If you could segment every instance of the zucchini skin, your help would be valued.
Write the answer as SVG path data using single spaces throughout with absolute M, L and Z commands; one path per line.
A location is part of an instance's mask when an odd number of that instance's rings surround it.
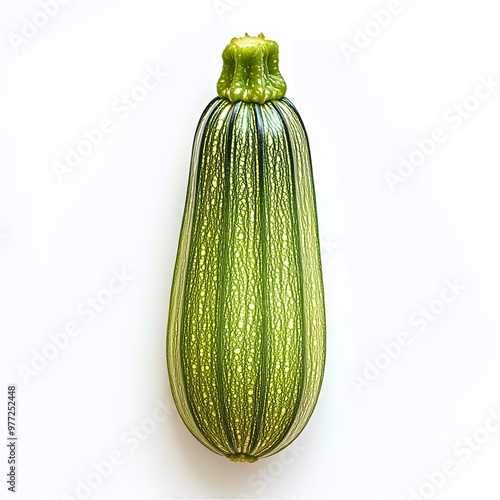
M 290 444 L 302 431 L 315 408 L 323 378 L 326 350 L 326 323 L 315 195 L 309 145 L 306 132 L 298 113 L 287 97 L 262 103 L 232 102 L 218 97 L 211 101 L 201 116 L 194 139 L 186 200 L 173 279 L 167 335 L 167 363 L 174 402 L 186 426 L 199 441 L 214 452 L 237 461 L 254 461 L 278 452 Z

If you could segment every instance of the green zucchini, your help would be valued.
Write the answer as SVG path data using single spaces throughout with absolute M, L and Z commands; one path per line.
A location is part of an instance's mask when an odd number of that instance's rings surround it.
M 253 461 L 279 452 L 298 436 L 310 418 L 317 401 L 324 373 L 326 338 L 324 299 L 315 196 L 308 138 L 300 116 L 291 102 L 285 97 L 286 85 L 278 69 L 278 45 L 262 36 L 246 36 L 232 40 L 223 53 L 223 70 L 217 86 L 219 96 L 210 102 L 201 116 L 194 139 L 186 200 L 172 285 L 167 333 L 167 360 L 170 384 L 175 404 L 186 426 L 199 441 L 212 451 L 236 461 Z

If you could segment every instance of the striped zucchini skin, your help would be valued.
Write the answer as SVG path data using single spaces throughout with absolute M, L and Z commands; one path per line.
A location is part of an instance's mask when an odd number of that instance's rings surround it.
M 308 139 L 299 115 L 287 97 L 261 104 L 215 98 L 206 108 L 200 119 L 194 141 L 186 201 L 173 280 L 167 336 L 167 359 L 172 395 L 181 417 L 192 434 L 209 449 L 234 460 L 251 461 L 278 453 L 297 437 L 311 416 L 318 397 L 324 372 L 326 341 L 325 314 L 315 196 Z

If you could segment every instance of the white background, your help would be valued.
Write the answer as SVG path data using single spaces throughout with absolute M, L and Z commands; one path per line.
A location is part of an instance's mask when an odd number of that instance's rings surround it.
M 186 1 L 134 0 L 70 0 L 48 19 L 36 0 L 0 0 L 0 48 L 0 274 L 2 353 L 2 412 L 6 412 L 8 383 L 18 385 L 18 498 L 47 500 L 69 498 L 234 498 L 400 500 L 424 498 L 491 500 L 500 497 L 500 433 L 489 414 L 500 411 L 499 315 L 500 293 L 500 86 L 500 33 L 495 2 L 440 0 L 302 2 L 258 0 Z M 253 464 L 233 463 L 206 450 L 189 434 L 175 411 L 164 413 L 171 400 L 165 364 L 165 332 L 171 281 L 195 127 L 205 105 L 214 96 L 224 45 L 245 33 L 263 33 L 280 44 L 281 70 L 288 84 L 288 96 L 300 111 L 310 137 L 317 190 L 328 321 L 328 357 L 323 389 L 314 416 L 293 449 Z M 114 126 L 78 165 L 58 178 L 53 168 L 105 118 Z M 111 296 L 105 291 L 114 272 L 129 275 L 128 285 L 94 316 L 88 313 L 87 299 Z M 387 172 L 398 174 L 399 158 L 412 155 L 419 165 L 391 189 Z M 135 89 L 154 68 L 167 75 L 147 94 Z M 443 140 L 423 159 L 415 143 L 431 137 L 437 127 Z M 74 322 L 79 329 L 58 352 L 50 340 Z M 382 345 L 395 341 L 404 331 L 411 344 L 394 350 L 394 361 L 385 356 Z M 448 305 L 439 299 L 448 279 L 458 291 Z M 118 103 L 130 92 L 144 100 L 124 109 Z M 435 487 L 425 477 L 445 464 L 454 471 L 448 475 L 434 474 Z M 98 475 L 94 466 L 112 457 L 116 465 Z M 2 478 L 7 469 L 7 447 L 0 455 Z M 427 320 L 418 317 L 430 305 L 436 313 Z M 492 82 L 489 94 L 480 86 L 481 78 Z M 7 485 L 2 479 L 1 495 L 7 497 Z M 81 481 L 93 484 L 87 493 Z M 139 428 L 142 442 L 132 437 Z M 42 26 L 26 27 L 34 19 Z

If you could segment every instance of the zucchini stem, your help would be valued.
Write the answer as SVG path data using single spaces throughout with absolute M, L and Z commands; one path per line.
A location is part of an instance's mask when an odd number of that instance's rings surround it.
M 279 70 L 278 44 L 270 40 L 266 40 L 263 34 L 253 37 L 247 34 L 240 38 L 233 38 L 222 53 L 223 65 L 222 72 L 217 84 L 217 91 L 219 96 L 233 102 L 240 101 L 257 103 L 262 104 L 270 100 L 283 98 L 286 91 L 286 83 Z

